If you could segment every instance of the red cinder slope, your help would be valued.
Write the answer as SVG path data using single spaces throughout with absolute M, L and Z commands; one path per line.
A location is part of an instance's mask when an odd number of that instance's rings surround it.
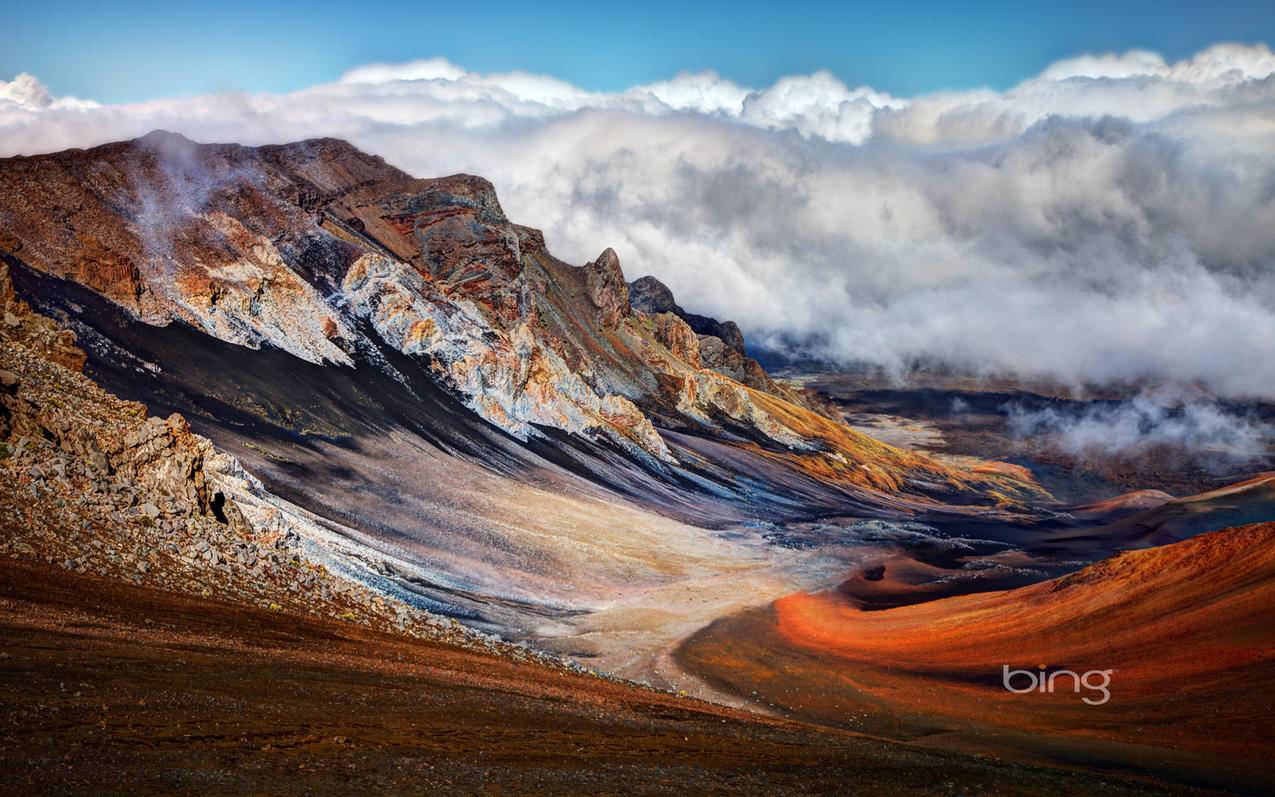
M 1064 577 L 1009 591 L 961 596 L 885 610 L 863 610 L 858 602 L 837 591 L 789 596 L 762 610 L 720 622 L 683 646 L 681 659 L 706 677 L 739 690 L 759 687 L 763 697 L 811 719 L 903 736 L 957 732 L 963 746 L 1042 751 L 1079 761 L 1104 761 L 1112 765 L 1197 768 L 1199 774 L 1213 764 L 1245 770 L 1275 753 L 1268 729 L 1275 687 L 1275 523 L 1262 523 L 1205 534 L 1172 545 L 1122 553 Z M 1022 689 L 1041 671 L 1110 671 L 1109 700 L 1102 701 L 1103 674 L 1094 673 L 1078 692 L 1070 675 L 1057 676 L 1053 691 L 1015 694 L 1003 685 L 1005 665 L 1033 673 L 1014 675 L 1010 685 Z

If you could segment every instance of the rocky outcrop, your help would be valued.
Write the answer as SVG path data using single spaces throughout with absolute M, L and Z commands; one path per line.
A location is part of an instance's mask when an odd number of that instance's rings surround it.
M 597 259 L 586 264 L 584 268 L 589 297 L 598 311 L 599 322 L 605 327 L 615 328 L 629 312 L 629 292 L 620 265 L 619 259 L 613 249 L 607 247 Z
M 526 322 L 507 331 L 493 325 L 473 301 L 442 294 L 431 280 L 394 259 L 366 254 L 348 270 L 343 287 L 354 311 L 370 320 L 382 338 L 404 353 L 428 358 L 437 374 L 464 399 L 475 412 L 524 441 L 537 434 L 535 425 L 554 427 L 579 434 L 600 435 L 639 456 L 650 455 L 667 463 L 674 459 L 652 425 L 631 401 L 621 396 L 601 395 L 569 368 L 557 352 L 542 345 Z
M 681 318 L 686 313 L 678 306 L 670 289 L 656 278 L 648 275 L 639 278 L 630 283 L 629 287 L 631 307 L 635 310 L 651 314 L 673 313 Z
M 86 354 L 75 345 L 75 335 L 71 331 L 62 329 L 50 320 L 33 313 L 27 304 L 17 297 L 14 291 L 7 264 L 0 262 L 0 335 L 37 353 L 41 357 L 73 371 L 82 371 L 86 361 Z
M 678 316 L 670 312 L 663 312 L 653 317 L 656 340 L 666 347 L 672 354 L 694 368 L 702 367 L 700 348 L 700 341 L 688 324 Z
M 705 367 L 748 387 L 783 398 L 834 420 L 840 420 L 839 412 L 833 404 L 815 392 L 781 384 L 774 380 L 757 361 L 746 354 L 744 338 L 737 324 L 687 312 L 677 303 L 671 290 L 653 276 L 644 276 L 630 283 L 630 304 L 635 311 L 656 316 L 656 333 L 662 343 L 671 349 L 672 337 L 681 334 L 672 330 L 670 322 L 657 320 L 662 316 L 670 315 L 682 320 L 687 328 L 698 337 L 693 356 L 695 367 Z M 675 344 L 678 350 L 689 353 L 692 348 L 679 339 Z
M 0 431 L 6 439 L 4 445 L 10 455 L 47 447 L 74 463 L 92 483 L 116 491 L 120 485 L 135 495 L 147 495 L 146 514 L 159 517 L 151 507 L 168 506 L 225 524 L 238 532 L 247 529 L 237 509 L 217 487 L 210 463 L 215 453 L 209 441 L 192 433 L 184 418 L 174 413 L 167 420 L 147 418 L 144 406 L 110 397 L 70 365 L 82 365 L 85 354 L 70 358 L 74 337 L 69 331 L 59 331 L 56 348 L 43 345 L 56 323 L 18 306 L 17 323 L 0 331 L 9 376 L 0 398 Z M 12 290 L 7 266 L 0 264 L 0 295 Z M 27 469 L 29 477 L 47 476 L 39 466 Z M 64 478 L 66 465 L 56 465 L 53 471 Z
M 521 239 L 530 237 L 525 231 L 522 236 L 504 215 L 491 184 L 484 179 L 468 175 L 457 175 L 427 182 L 419 191 L 401 194 L 373 204 L 362 204 L 353 208 L 355 219 L 364 223 L 364 229 L 388 245 L 392 252 L 415 266 L 423 273 L 463 292 L 491 309 L 504 321 L 514 321 L 519 317 L 521 308 L 517 288 L 522 269 Z
M 732 321 L 719 322 L 717 319 L 688 312 L 678 305 L 671 290 L 656 278 L 650 275 L 639 278 L 630 284 L 630 302 L 633 309 L 654 314 L 670 312 L 685 320 L 696 334 L 716 337 L 727 347 L 735 351 L 742 356 L 745 351 L 744 339 L 738 325 Z

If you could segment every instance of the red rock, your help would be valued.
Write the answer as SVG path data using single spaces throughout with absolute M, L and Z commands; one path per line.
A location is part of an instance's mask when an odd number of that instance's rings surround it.
M 695 368 L 701 367 L 699 339 L 687 323 L 672 313 L 668 312 L 654 316 L 655 338 L 675 356 Z
M 619 259 L 614 250 L 607 247 L 597 259 L 585 265 L 584 269 L 590 298 L 598 310 L 599 319 L 604 327 L 616 327 L 629 312 L 629 297 L 628 286 L 621 271 Z

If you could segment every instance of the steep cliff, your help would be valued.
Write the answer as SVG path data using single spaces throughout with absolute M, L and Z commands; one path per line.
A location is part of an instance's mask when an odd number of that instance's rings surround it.
M 489 182 L 468 175 L 418 180 L 341 141 L 326 139 L 279 146 L 204 145 L 158 131 L 132 142 L 0 162 L 0 249 L 15 266 L 80 284 L 149 326 L 184 325 L 238 346 L 277 348 L 309 363 L 360 370 L 379 369 L 403 383 L 405 375 L 380 352 L 385 344 L 423 364 L 434 380 L 480 417 L 521 441 L 549 440 L 553 430 L 618 451 L 664 481 L 711 492 L 740 487 L 735 455 L 781 466 L 836 491 L 844 487 L 924 495 L 965 494 L 960 503 L 1036 494 L 1032 485 L 966 472 L 881 445 L 850 430 L 815 399 L 774 382 L 745 352 L 737 326 L 685 313 L 669 296 L 653 300 L 650 279 L 627 285 L 618 255 L 609 249 L 581 268 L 551 257 L 539 232 L 508 221 Z M 731 462 L 672 433 L 729 446 Z

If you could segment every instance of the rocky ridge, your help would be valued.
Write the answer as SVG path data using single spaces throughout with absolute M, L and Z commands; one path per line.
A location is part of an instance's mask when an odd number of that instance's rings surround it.
M 237 461 L 191 430 L 182 416 L 148 417 L 145 407 L 107 394 L 79 371 L 85 356 L 74 344 L 74 335 L 34 312 L 14 296 L 7 267 L 0 264 L 0 398 L 0 555 L 39 560 L 79 573 L 89 573 L 188 594 L 344 621 L 580 670 L 518 645 L 510 645 L 384 595 L 329 569 L 279 499 L 267 495 Z
M 203 145 L 158 131 L 138 140 L 88 150 L 0 160 L 0 251 L 38 271 L 85 285 L 150 325 L 187 324 L 225 341 L 249 347 L 273 346 L 310 362 L 357 368 L 380 367 L 371 334 L 426 362 L 436 378 L 485 420 L 525 442 L 553 429 L 617 448 L 655 472 L 700 464 L 672 448 L 660 429 L 673 429 L 733 443 L 830 484 L 891 491 L 909 484 L 965 493 L 1032 494 L 1034 488 L 1011 479 L 955 470 L 931 459 L 885 447 L 852 431 L 814 397 L 774 382 L 745 352 L 737 326 L 686 313 L 647 280 L 626 284 L 617 253 L 608 249 L 584 267 L 569 266 L 548 254 L 540 232 L 508 221 L 489 182 L 469 175 L 418 180 L 341 141 L 325 139 L 278 146 Z
M 840 420 L 841 414 L 835 404 L 815 391 L 783 384 L 772 378 L 758 361 L 747 355 L 744 337 L 735 321 L 719 321 L 714 318 L 687 312 L 677 303 L 671 290 L 654 276 L 644 276 L 629 284 L 630 305 L 636 313 L 653 315 L 657 320 L 657 338 L 684 360 L 698 368 L 704 367 L 754 389 L 783 399 L 834 420 Z

